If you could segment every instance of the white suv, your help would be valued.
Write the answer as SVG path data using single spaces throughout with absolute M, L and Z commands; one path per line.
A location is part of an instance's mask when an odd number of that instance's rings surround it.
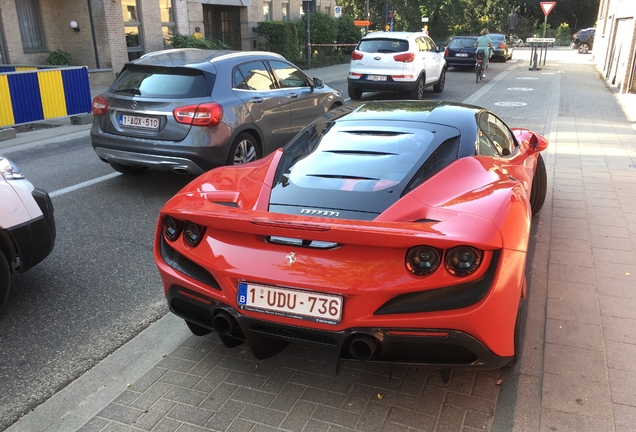
M 0 156 L 0 309 L 5 304 L 9 291 L 12 272 L 16 271 L 21 273 L 36 265 L 49 255 L 54 246 L 56 235 L 53 206 L 48 193 L 34 187 L 11 161 Z
M 367 35 L 359 43 L 351 55 L 350 71 L 348 77 L 348 93 L 351 100 L 359 99 L 364 91 L 407 91 L 411 99 L 424 99 L 424 89 L 429 86 L 433 86 L 434 93 L 442 93 L 445 83 L 446 63 L 443 55 L 430 37 L 423 33 L 399 32 L 375 32 Z

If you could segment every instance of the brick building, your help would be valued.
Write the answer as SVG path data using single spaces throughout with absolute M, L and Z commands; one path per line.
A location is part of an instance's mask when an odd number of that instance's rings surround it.
M 49 52 L 59 49 L 71 53 L 71 65 L 84 65 L 91 69 L 110 69 L 110 81 L 128 60 L 137 58 L 144 53 L 165 49 L 165 39 L 175 33 L 192 34 L 198 26 L 206 37 L 222 40 L 234 49 L 250 50 L 255 48 L 257 38 L 253 30 L 258 22 L 266 20 L 291 20 L 300 18 L 302 11 L 302 0 L 0 0 L 0 64 L 25 65 L 45 65 Z M 317 11 L 333 14 L 334 0 L 317 0 Z
M 600 4 L 593 50 L 597 64 L 608 83 L 621 93 L 636 92 L 636 0 L 601 0 Z

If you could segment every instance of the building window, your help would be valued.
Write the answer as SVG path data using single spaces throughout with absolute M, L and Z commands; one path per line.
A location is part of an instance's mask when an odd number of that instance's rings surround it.
M 141 28 L 142 26 L 140 21 L 138 0 L 121 0 L 123 15 L 125 35 L 129 61 L 135 60 L 144 54 L 143 43 L 141 35 Z
M 174 14 L 174 10 L 172 6 L 172 0 L 160 0 L 160 9 L 162 25 L 162 32 L 164 43 L 164 45 L 171 45 L 170 40 L 174 35 L 175 23 Z
M 39 0 L 16 0 L 16 7 L 17 11 L 19 28 L 21 36 L 23 48 L 25 52 L 42 52 L 46 51 L 44 37 L 41 13 Z
M 287 3 L 282 3 L 282 10 L 281 8 L 282 16 L 282 21 L 289 21 L 290 10 L 290 6 L 288 1 Z
M 271 2 L 263 2 L 263 21 L 270 21 L 272 20 L 271 11 Z

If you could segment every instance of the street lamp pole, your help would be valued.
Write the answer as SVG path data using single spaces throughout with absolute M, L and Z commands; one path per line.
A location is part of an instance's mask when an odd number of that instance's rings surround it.
M 369 21 L 370 19 L 369 4 L 369 0 L 366 0 L 366 20 Z M 369 27 L 367 25 L 365 28 L 365 36 L 367 35 L 369 31 Z

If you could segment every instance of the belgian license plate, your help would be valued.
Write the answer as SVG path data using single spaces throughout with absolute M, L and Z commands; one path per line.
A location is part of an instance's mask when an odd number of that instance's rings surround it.
M 335 324 L 340 323 L 342 312 L 343 298 L 340 296 L 308 291 L 296 290 L 242 282 L 238 286 L 238 304 L 241 309 L 252 310 L 282 316 L 322 323 Z
M 387 77 L 386 76 L 372 75 L 367 75 L 367 80 L 372 81 L 386 81 L 387 79 Z
M 120 115 L 119 120 L 119 124 L 123 126 L 137 127 L 140 128 L 158 130 L 159 128 L 159 119 L 157 118 L 146 117 L 126 115 Z
M 458 57 L 468 57 L 468 54 L 466 53 L 456 53 L 455 56 Z

